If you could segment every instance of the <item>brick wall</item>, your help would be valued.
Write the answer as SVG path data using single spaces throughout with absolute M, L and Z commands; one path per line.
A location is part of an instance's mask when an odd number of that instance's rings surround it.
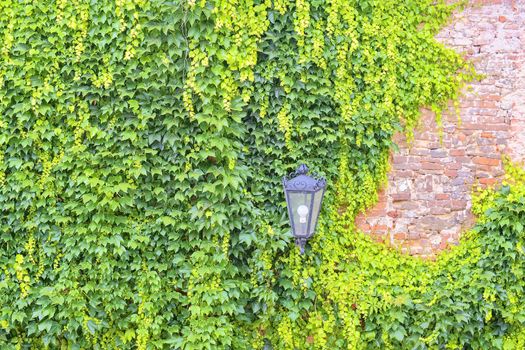
M 376 206 L 356 219 L 358 227 L 376 238 L 400 247 L 402 251 L 419 256 L 431 256 L 437 251 L 457 242 L 460 234 L 472 224 L 474 220 L 470 211 L 470 195 L 473 183 L 494 184 L 502 175 L 501 152 L 511 155 L 514 160 L 525 160 L 525 0 L 505 0 L 472 1 L 465 11 L 455 15 L 451 24 L 440 32 L 437 39 L 465 55 L 467 59 L 473 62 L 478 72 L 485 75 L 484 79 L 471 85 L 471 90 L 466 89 L 460 103 L 460 124 L 454 112 L 448 113 L 443 117 L 443 141 L 439 141 L 439 134 L 432 113 L 423 109 L 421 123 L 411 144 L 407 145 L 403 135 L 399 135 L 395 138 L 400 150 L 391 156 L 392 167 L 387 188 L 380 195 L 380 201 Z

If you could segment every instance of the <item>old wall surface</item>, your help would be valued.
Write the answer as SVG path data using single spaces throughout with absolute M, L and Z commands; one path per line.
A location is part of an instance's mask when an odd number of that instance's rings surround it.
M 460 101 L 460 124 L 454 112 L 443 115 L 443 139 L 440 144 L 438 130 L 432 113 L 424 110 L 420 125 L 411 144 L 407 145 L 403 135 L 399 135 L 396 140 L 400 150 L 392 155 L 388 186 L 380 196 L 380 201 L 376 206 L 357 218 L 356 222 L 359 228 L 379 239 L 400 247 L 405 252 L 416 255 L 429 256 L 451 244 L 456 243 L 461 233 L 474 223 L 470 210 L 470 195 L 473 183 L 491 184 L 497 182 L 502 175 L 501 153 L 509 154 L 515 160 L 525 160 L 525 0 L 472 1 L 465 11 L 455 15 L 451 24 L 440 32 L 437 39 L 465 55 L 485 77 L 481 81 L 472 83 Z

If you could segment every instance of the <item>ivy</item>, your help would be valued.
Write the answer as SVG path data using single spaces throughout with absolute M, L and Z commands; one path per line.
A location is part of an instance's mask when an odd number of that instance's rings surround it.
M 459 5 L 447 5 L 444 1 L 250 0 L 183 0 L 52 1 L 24 2 L 0 0 L 0 176 L 0 342 L 1 349 L 341 349 L 523 348 L 523 178 L 518 168 L 511 168 L 508 186 L 480 193 L 473 205 L 480 221 L 459 246 L 430 263 L 403 256 L 357 232 L 353 223 L 356 214 L 373 204 L 386 178 L 393 133 L 403 131 L 409 134 L 417 123 L 421 106 L 432 108 L 438 117 L 450 98 L 456 100 L 464 84 L 477 76 L 460 55 L 433 40 L 436 32 Z M 290 237 L 280 179 L 301 161 L 327 177 L 330 184 L 317 233 L 305 255 L 299 255 Z

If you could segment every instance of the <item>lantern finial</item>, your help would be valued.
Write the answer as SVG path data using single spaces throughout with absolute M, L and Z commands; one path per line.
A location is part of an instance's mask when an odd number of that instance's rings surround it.
M 297 168 L 296 173 L 298 175 L 305 175 L 307 174 L 309 170 L 307 166 L 305 164 L 302 164 Z

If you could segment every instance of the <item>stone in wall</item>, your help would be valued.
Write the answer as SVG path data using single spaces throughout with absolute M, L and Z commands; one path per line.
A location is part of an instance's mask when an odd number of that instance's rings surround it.
M 501 153 L 509 154 L 514 160 L 525 160 L 525 1 L 484 0 L 471 2 L 464 11 L 455 15 L 450 24 L 438 34 L 437 39 L 465 55 L 485 77 L 481 81 L 472 83 L 460 101 L 460 123 L 455 113 L 446 113 L 443 117 L 443 138 L 440 143 L 438 128 L 432 113 L 423 109 L 420 126 L 415 130 L 414 139 L 409 146 L 402 134 L 395 137 L 400 150 L 391 156 L 391 170 L 388 176 L 388 185 L 380 195 L 379 203 L 355 220 L 359 228 L 377 238 L 400 248 L 404 252 L 429 258 L 448 245 L 457 243 L 461 233 L 473 224 L 474 219 L 470 211 L 470 196 L 473 184 L 478 183 L 486 185 L 497 183 L 503 174 Z

